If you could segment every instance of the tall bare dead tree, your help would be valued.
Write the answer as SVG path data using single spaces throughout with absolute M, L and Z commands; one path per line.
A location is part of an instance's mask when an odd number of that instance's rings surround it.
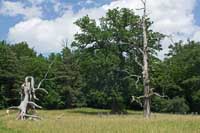
M 150 84 L 149 73 L 148 56 L 148 47 L 146 27 L 146 0 L 141 0 L 144 6 L 143 11 L 144 11 L 143 14 L 142 21 L 143 37 L 143 77 L 144 93 L 144 115 L 146 118 L 150 117 L 151 110 L 150 109 L 150 97 L 148 96 L 150 92 L 150 87 L 149 82 Z
M 141 0 L 142 4 L 143 4 L 143 8 L 141 8 L 143 11 L 142 21 L 142 25 L 143 43 L 143 49 L 139 49 L 140 53 L 142 53 L 143 57 L 143 63 L 140 63 L 137 58 L 137 56 L 135 57 L 135 61 L 140 67 L 141 65 L 142 71 L 142 75 L 144 91 L 144 95 L 138 97 L 132 96 L 132 101 L 134 101 L 138 102 L 141 106 L 143 106 L 144 113 L 144 117 L 147 118 L 149 118 L 151 114 L 151 97 L 155 95 L 161 97 L 165 97 L 167 96 L 162 96 L 159 94 L 155 92 L 154 93 L 154 88 L 150 88 L 150 84 L 149 67 L 149 59 L 148 54 L 149 56 L 149 50 L 147 34 L 147 27 L 146 23 L 147 15 L 146 0 Z M 144 103 L 142 105 L 141 99 L 145 100 L 144 101 Z M 139 76 L 136 76 L 138 79 L 142 77 Z M 137 82 L 136 83 L 137 85 Z

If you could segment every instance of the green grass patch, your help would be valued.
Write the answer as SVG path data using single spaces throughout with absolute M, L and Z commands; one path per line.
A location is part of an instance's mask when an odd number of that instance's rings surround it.
M 79 108 L 81 109 L 57 110 L 48 111 L 42 110 L 38 111 L 38 114 L 44 118 L 40 121 L 33 121 L 29 120 L 23 121 L 19 121 L 15 120 L 16 112 L 14 112 L 8 116 L 6 115 L 1 115 L 0 120 L 0 133 L 43 133 L 147 133 L 145 132 L 152 133 L 196 133 L 200 132 L 200 116 L 184 115 L 156 114 L 158 113 L 152 114 L 152 118 L 148 120 L 143 118 L 142 112 L 130 111 L 128 115 L 109 115 L 110 110 L 102 110 L 87 108 Z M 5 110 L 1 110 L 0 114 L 5 114 Z

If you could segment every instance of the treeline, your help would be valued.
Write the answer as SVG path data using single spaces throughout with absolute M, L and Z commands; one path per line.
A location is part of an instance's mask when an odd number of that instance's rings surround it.
M 47 58 L 40 54 L 38 55 L 33 49 L 29 48 L 26 42 L 14 44 L 10 44 L 5 41 L 0 41 L 0 108 L 6 108 L 15 105 L 19 105 L 20 101 L 20 88 L 26 76 L 33 76 L 37 83 L 42 79 L 47 71 L 50 64 L 53 63 L 48 75 L 48 79 L 41 86 L 49 91 L 48 95 L 42 93 L 38 94 L 40 99 L 37 103 L 47 109 L 61 109 L 79 107 L 83 107 L 106 108 L 111 109 L 113 113 L 118 112 L 126 112 L 126 109 L 135 109 L 139 110 L 143 108 L 138 103 L 130 101 L 132 96 L 139 96 L 143 94 L 143 83 L 140 77 L 142 76 L 142 70 L 139 64 L 142 60 L 141 52 L 142 46 L 142 29 L 141 25 L 142 17 L 135 15 L 133 11 L 125 8 L 121 9 L 116 8 L 107 12 L 106 16 L 101 18 L 98 23 L 86 16 L 76 21 L 75 24 L 80 28 L 81 32 L 76 34 L 71 46 L 73 50 L 67 46 L 62 49 L 61 53 L 51 53 Z M 148 29 L 147 30 L 148 36 L 150 72 L 151 81 L 150 82 L 152 89 L 162 95 L 168 96 L 166 98 L 152 97 L 152 110 L 158 112 L 200 112 L 200 52 L 200 43 L 189 41 L 186 43 L 180 42 L 170 45 L 170 52 L 166 55 L 167 59 L 159 60 L 156 54 L 161 48 L 160 41 L 165 37 L 162 33 L 154 32 L 151 28 L 152 22 L 147 20 Z

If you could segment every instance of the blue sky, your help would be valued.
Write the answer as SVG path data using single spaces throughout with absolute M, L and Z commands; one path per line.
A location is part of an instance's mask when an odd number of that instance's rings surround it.
M 23 20 L 23 17 L 21 15 L 13 16 L 5 15 L 0 13 L 0 38 L 1 40 L 5 40 L 7 38 L 7 34 L 9 30 L 9 28 L 13 26 L 17 23 Z M 69 4 L 73 6 L 73 11 L 76 12 L 83 8 L 91 8 L 95 6 L 96 7 L 102 6 L 102 5 L 110 3 L 113 0 L 96 0 L 95 3 L 91 3 L 87 4 L 84 0 L 57 0 L 63 4 Z M 54 19 L 59 16 L 59 13 L 55 13 L 55 11 L 53 11 L 53 2 L 52 4 L 49 0 L 45 0 L 41 5 L 42 6 L 44 11 L 43 14 L 42 18 L 45 19 Z M 2 2 L 7 1 L 12 2 L 16 2 L 23 1 L 23 3 L 25 3 L 27 7 L 31 6 L 31 3 L 26 0 L 0 0 L 0 5 L 2 5 Z M 81 5 L 78 4 L 81 2 Z
M 200 0 L 197 0 L 196 3 L 196 5 L 194 11 L 195 19 L 197 24 L 200 25 Z
M 36 51 L 40 53 L 59 52 L 62 47 L 60 43 L 64 40 L 68 40 L 70 43 L 73 39 L 73 35 L 80 30 L 72 23 L 77 19 L 87 14 L 92 18 L 97 20 L 106 13 L 107 10 L 117 7 L 125 7 L 135 9 L 141 7 L 141 0 L 0 0 L 0 39 L 9 41 L 7 42 L 16 43 L 22 41 L 27 41 L 30 47 L 33 47 Z M 154 21 L 153 29 L 163 33 L 172 35 L 177 40 L 190 38 L 197 41 L 200 41 L 200 0 L 148 0 L 148 10 L 150 14 L 150 18 Z M 170 42 L 164 41 L 165 42 L 163 46 L 165 53 L 167 50 L 168 44 L 166 44 Z M 139 14 L 141 12 L 135 11 Z

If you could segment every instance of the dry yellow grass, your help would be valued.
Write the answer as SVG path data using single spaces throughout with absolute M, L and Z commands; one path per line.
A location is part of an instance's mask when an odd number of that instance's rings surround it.
M 76 109 L 72 110 L 66 110 L 46 111 L 42 111 L 42 110 L 38 112 L 41 117 L 42 115 L 44 119 L 40 121 L 33 121 L 29 120 L 25 121 L 19 121 L 15 120 L 15 113 L 13 113 L 9 116 L 5 116 L 5 110 L 0 111 L 1 118 L 0 119 L 0 133 L 60 133 L 200 133 L 200 116 L 184 115 L 157 114 L 153 114 L 153 116 L 148 120 L 144 119 L 141 112 L 135 112 L 131 111 L 129 115 L 107 115 L 106 110 L 86 109 Z M 99 112 L 104 112 L 104 115 L 97 113 Z

